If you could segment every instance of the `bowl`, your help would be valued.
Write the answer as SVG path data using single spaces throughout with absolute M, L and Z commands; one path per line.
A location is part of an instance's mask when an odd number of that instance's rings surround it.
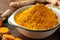
M 46 38 L 47 37 L 53 34 L 59 27 L 58 25 L 59 25 L 59 21 L 58 24 L 56 26 L 56 27 L 46 30 L 31 30 L 24 28 L 16 23 L 14 19 L 14 17 L 17 13 L 22 11 L 32 6 L 35 6 L 33 5 L 27 5 L 29 6 L 25 6 L 21 8 L 20 8 L 13 13 L 8 19 L 8 23 L 11 25 L 14 25 L 15 27 L 20 33 L 29 38 L 38 39 Z M 54 11 L 55 12 L 56 12 L 57 17 L 58 15 L 58 20 L 60 20 L 60 15 L 59 17 L 60 13 L 60 10 L 56 8 L 51 7 L 47 6 Z

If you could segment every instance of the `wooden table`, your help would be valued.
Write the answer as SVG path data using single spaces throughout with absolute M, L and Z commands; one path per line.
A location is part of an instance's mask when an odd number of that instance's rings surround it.
M 20 32 L 16 30 L 14 26 L 9 25 L 7 21 L 5 21 L 3 25 L 3 26 L 7 26 L 10 30 L 10 33 L 15 36 L 18 37 L 22 38 L 24 40 L 39 40 L 37 39 L 31 39 L 24 36 L 20 33 L 18 33 Z M 3 12 L 9 8 L 9 6 L 10 0 L 0 0 L 0 12 Z M 59 34 L 58 29 L 55 33 L 48 37 L 43 39 L 38 39 L 41 40 L 60 40 L 60 32 Z
M 9 8 L 9 6 L 10 0 L 0 0 L 0 12 L 2 12 L 2 13 Z

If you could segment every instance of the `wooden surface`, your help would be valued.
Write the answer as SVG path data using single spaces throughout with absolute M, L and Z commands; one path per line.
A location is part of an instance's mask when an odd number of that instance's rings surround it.
M 14 26 L 9 25 L 7 21 L 5 21 L 3 25 L 3 26 L 7 26 L 10 30 L 10 33 L 15 36 L 18 37 L 22 38 L 24 40 L 39 40 L 37 39 L 31 39 L 24 36 L 20 33 L 18 33 L 20 32 L 16 30 Z M 3 12 L 9 8 L 9 6 L 10 0 L 0 0 L 0 12 Z M 60 32 L 59 34 L 58 29 L 55 33 L 48 37 L 44 39 L 38 39 L 41 40 L 60 40 Z
M 9 6 L 10 0 L 0 0 L 0 12 L 2 12 L 2 13 L 9 8 Z

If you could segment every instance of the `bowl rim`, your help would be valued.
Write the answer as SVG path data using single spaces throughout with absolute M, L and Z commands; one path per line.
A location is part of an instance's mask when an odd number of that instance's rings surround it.
M 26 28 L 20 27 L 22 26 L 18 27 L 20 26 L 14 26 L 20 28 L 24 30 L 26 30 L 32 32 L 47 32 L 53 30 L 60 27 L 59 26 L 58 24 L 56 27 L 48 29 L 49 30 L 31 30 Z
M 20 26 L 14 26 L 20 28 L 21 28 L 21 29 L 33 32 L 45 32 L 53 30 L 59 27 L 59 21 L 57 25 L 55 25 L 55 27 L 50 28 L 46 30 L 31 30 L 27 28 L 25 28 L 19 25 Z M 27 5 L 29 6 L 25 6 L 16 10 L 14 13 L 15 13 L 13 17 L 13 20 L 14 18 L 14 17 L 17 13 L 18 11 L 19 13 L 19 9 L 20 10 L 25 7 L 27 7 L 27 8 L 31 6 L 34 6 L 32 5 Z M 14 22 L 18 25 L 15 21 L 15 19 Z M 24 10 L 25 9 L 23 9 L 23 10 Z

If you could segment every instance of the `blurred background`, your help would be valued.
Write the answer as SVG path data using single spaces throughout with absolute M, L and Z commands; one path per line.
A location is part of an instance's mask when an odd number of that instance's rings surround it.
M 9 8 L 9 6 L 10 0 L 0 0 L 0 12 L 2 12 L 2 13 Z

